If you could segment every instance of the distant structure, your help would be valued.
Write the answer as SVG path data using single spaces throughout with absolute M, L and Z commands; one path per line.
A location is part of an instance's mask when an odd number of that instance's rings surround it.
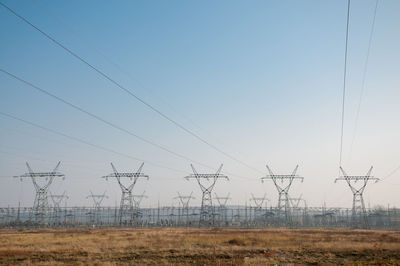
M 107 180 L 110 178 L 116 178 L 119 185 L 121 189 L 122 194 L 121 195 L 121 199 L 119 211 L 119 220 L 120 224 L 133 222 L 134 216 L 134 202 L 132 192 L 133 189 L 140 177 L 141 178 L 146 178 L 148 181 L 149 177 L 141 172 L 144 165 L 143 162 L 136 172 L 118 172 L 113 164 L 111 163 L 112 168 L 114 172 L 106 176 L 102 176 Z M 128 178 L 133 182 L 128 186 L 123 184 L 120 178 Z
M 217 201 L 219 205 L 218 209 L 219 219 L 222 221 L 227 222 L 227 202 L 231 199 L 230 197 L 230 193 L 226 196 L 225 197 L 219 196 L 215 193 L 215 198 Z
M 186 223 L 188 223 L 189 219 L 189 204 L 191 199 L 195 199 L 196 198 L 192 196 L 193 192 L 190 193 L 190 195 L 182 195 L 178 192 L 177 191 L 178 196 L 173 199 L 179 199 L 180 203 L 182 207 L 182 211 L 179 216 L 179 221 L 181 218 L 181 216 L 185 216 L 186 218 Z
M 93 223 L 98 223 L 100 222 L 101 204 L 105 198 L 109 198 L 108 197 L 105 190 L 103 194 L 93 194 L 91 190 L 89 195 L 86 197 L 87 199 L 91 198 L 93 202 L 93 210 L 87 214 L 91 215 L 90 216 L 90 221 Z
M 46 217 L 49 208 L 48 197 L 48 190 L 50 186 L 56 177 L 60 177 L 65 179 L 65 175 L 58 172 L 57 171 L 59 167 L 61 162 L 58 163 L 52 172 L 34 172 L 27 161 L 26 164 L 29 172 L 19 176 L 14 177 L 20 177 L 21 181 L 25 178 L 31 178 L 33 184 L 36 192 L 35 198 L 33 206 L 33 212 L 35 221 L 38 222 L 43 223 Z M 45 181 L 43 185 L 43 181 L 38 181 L 44 179 Z
M 149 198 L 145 195 L 145 191 L 142 192 L 144 193 L 137 195 L 132 195 L 132 199 L 134 204 L 134 208 L 133 212 L 134 218 L 135 220 L 141 217 L 142 215 L 141 211 L 140 210 L 140 205 L 142 201 L 145 198 Z
M 66 203 L 67 198 L 68 199 L 70 198 L 67 196 L 65 191 L 64 190 L 63 194 L 57 195 L 55 195 L 50 192 L 49 192 L 51 200 L 52 200 L 53 204 L 53 208 L 52 219 L 50 220 L 53 220 L 54 224 L 59 224 L 61 221 L 61 217 L 62 209 L 61 204 L 64 199 Z
M 251 196 L 250 201 L 254 202 L 256 210 L 257 209 L 262 209 L 262 206 L 265 201 L 266 199 L 267 201 L 266 194 L 265 192 L 263 196 L 264 197 L 255 197 L 251 192 Z
M 373 165 L 369 170 L 366 175 L 362 176 L 351 176 L 346 174 L 346 173 L 341 166 L 340 169 L 343 175 L 335 179 L 335 183 L 341 180 L 346 181 L 351 190 L 353 194 L 352 215 L 352 226 L 357 227 L 362 226 L 360 227 L 366 228 L 369 226 L 363 197 L 363 193 L 366 187 L 369 180 L 373 180 L 378 183 L 379 179 L 370 175 L 373 169 Z M 356 184 L 359 180 L 361 185 L 356 188 Z
M 261 197 L 256 197 L 251 193 L 250 203 L 251 202 L 255 203 L 254 204 L 254 221 L 257 222 L 257 220 L 264 219 L 268 216 L 265 209 L 265 213 L 262 213 L 263 209 L 263 203 L 267 201 L 265 200 L 269 200 L 266 197 L 266 193 Z M 250 214 L 251 216 L 251 213 Z
M 61 208 L 61 204 L 64 199 L 66 200 L 70 198 L 67 196 L 65 191 L 64 190 L 63 194 L 55 195 L 57 194 L 51 194 L 51 191 L 50 193 L 50 197 L 53 203 L 53 208 L 56 210 L 60 210 Z
M 185 177 L 187 180 L 192 179 L 196 179 L 199 185 L 202 192 L 202 200 L 201 209 L 200 213 L 199 226 L 210 226 L 214 225 L 214 211 L 212 201 L 212 191 L 218 179 L 224 179 L 229 180 L 229 178 L 225 175 L 220 174 L 223 164 L 221 165 L 215 174 L 198 174 L 193 165 L 191 165 L 194 174 Z M 205 185 L 205 180 L 209 182 Z
M 268 170 L 269 174 L 261 178 L 262 183 L 266 179 L 272 180 L 277 190 L 279 195 L 278 202 L 278 209 L 280 216 L 284 210 L 284 217 L 286 224 L 291 223 L 290 210 L 289 191 L 294 179 L 300 179 L 303 183 L 304 178 L 296 175 L 298 168 L 298 164 L 290 175 L 275 175 L 272 171 L 267 164 L 266 166 Z
M 299 208 L 300 204 L 300 202 L 303 202 L 305 205 L 306 207 L 306 203 L 305 201 L 302 197 L 302 193 L 300 196 L 296 198 L 292 197 L 289 198 L 290 203 L 292 208 L 296 209 Z

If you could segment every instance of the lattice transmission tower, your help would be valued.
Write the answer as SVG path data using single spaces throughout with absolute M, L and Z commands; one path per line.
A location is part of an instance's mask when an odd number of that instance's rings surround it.
M 362 176 L 351 176 L 346 174 L 346 173 L 341 166 L 340 170 L 343 175 L 335 179 L 335 183 L 336 182 L 341 180 L 346 181 L 353 194 L 352 215 L 352 227 L 358 227 L 360 226 L 366 228 L 368 227 L 368 218 L 366 212 L 363 196 L 363 193 L 366 187 L 369 180 L 373 180 L 377 183 L 380 179 L 372 176 L 371 175 L 373 169 L 373 165 L 369 170 L 366 175 Z M 360 186 L 356 187 L 356 182 L 359 182 Z
M 145 195 L 145 191 L 144 190 L 142 194 L 138 194 L 136 195 L 132 194 L 132 199 L 134 204 L 134 208 L 133 213 L 135 219 L 137 219 L 142 216 L 142 213 L 140 209 L 140 205 L 142 201 L 145 198 L 149 198 Z
M 229 180 L 229 178 L 225 175 L 220 174 L 222 169 L 223 165 L 222 163 L 216 173 L 212 174 L 201 174 L 196 171 L 193 165 L 191 165 L 194 174 L 185 177 L 187 180 L 192 179 L 196 179 L 199 185 L 202 192 L 202 201 L 199 222 L 199 226 L 210 226 L 214 225 L 214 210 L 212 202 L 212 191 L 218 179 L 224 179 Z
M 133 189 L 137 182 L 140 178 L 144 178 L 149 179 L 149 176 L 142 173 L 142 169 L 144 165 L 143 162 L 136 172 L 118 172 L 113 164 L 111 162 L 112 169 L 115 172 L 103 177 L 107 180 L 110 178 L 116 178 L 122 192 L 121 197 L 119 212 L 119 220 L 120 224 L 125 223 L 132 223 L 134 219 L 134 202 L 132 193 Z M 121 178 L 127 178 L 131 181 L 131 185 L 123 185 Z
M 295 179 L 300 179 L 302 183 L 305 178 L 296 175 L 298 168 L 298 164 L 290 175 L 275 175 L 272 171 L 267 164 L 266 166 L 268 170 L 269 174 L 261 178 L 261 181 L 264 182 L 264 180 L 272 180 L 279 194 L 278 199 L 278 216 L 282 216 L 284 210 L 284 216 L 286 224 L 291 223 L 290 207 L 289 192 L 292 184 Z
M 300 196 L 296 198 L 294 197 L 290 197 L 289 200 L 292 208 L 297 209 L 299 208 L 301 202 L 303 202 L 305 205 L 306 207 L 306 203 L 305 201 L 302 197 L 302 193 Z
M 60 220 L 62 211 L 61 207 L 61 203 L 62 203 L 64 199 L 66 204 L 66 200 L 70 198 L 67 196 L 65 191 L 64 190 L 63 194 L 55 195 L 50 192 L 49 192 L 51 200 L 52 200 L 53 204 L 53 222 L 56 224 L 60 223 Z
M 190 195 L 182 195 L 178 192 L 177 191 L 178 196 L 173 199 L 179 199 L 180 203 L 182 207 L 181 209 L 182 211 L 180 214 L 179 219 L 180 221 L 181 216 L 185 216 L 186 218 L 186 225 L 189 221 L 189 204 L 191 199 L 195 199 L 196 198 L 192 196 L 193 192 L 190 193 Z
M 267 217 L 267 215 L 266 209 L 264 214 L 263 215 L 262 210 L 264 202 L 266 203 L 268 201 L 266 193 L 261 197 L 256 197 L 251 193 L 250 203 L 251 202 L 255 203 L 254 204 L 254 219 L 255 223 L 261 216 L 263 219 Z
M 93 192 L 91 190 L 89 195 L 86 197 L 87 199 L 91 198 L 93 202 L 93 211 L 92 211 L 88 213 L 90 216 L 90 221 L 93 223 L 99 223 L 101 220 L 101 204 L 105 198 L 109 198 L 108 197 L 105 190 L 103 194 L 93 194 Z
M 61 204 L 63 200 L 66 200 L 70 198 L 67 196 L 65 191 L 64 190 L 63 194 L 53 194 L 50 192 L 49 191 L 50 197 L 53 203 L 53 207 L 54 209 L 59 210 L 61 209 Z
M 230 199 L 230 193 L 228 193 L 226 197 L 218 196 L 215 192 L 215 198 L 217 201 L 219 205 L 218 208 L 218 212 L 220 220 L 225 222 L 226 224 L 228 221 L 228 215 L 227 204 Z
M 50 172 L 34 172 L 27 161 L 26 164 L 29 172 L 19 176 L 14 177 L 20 177 L 21 181 L 25 178 L 31 178 L 33 184 L 35 189 L 36 193 L 33 206 L 33 212 L 35 221 L 42 223 L 44 222 L 48 212 L 49 208 L 48 195 L 48 191 L 50 186 L 56 177 L 60 177 L 65 180 L 65 175 L 61 173 L 57 172 L 61 162 L 59 162 L 54 169 Z
M 251 196 L 250 201 L 254 202 L 256 210 L 257 209 L 262 209 L 263 203 L 267 200 L 269 200 L 266 197 L 266 193 L 264 193 L 263 197 L 255 197 L 251 192 Z

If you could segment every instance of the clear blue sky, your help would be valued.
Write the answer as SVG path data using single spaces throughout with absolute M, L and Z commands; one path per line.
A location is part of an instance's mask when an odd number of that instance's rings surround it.
M 347 1 L 294 1 L 64 1 L 30 0 L 18 1 L 0 0 L 7 5 L 144 99 L 220 148 L 265 173 L 267 162 L 277 173 L 289 173 L 299 163 L 299 174 L 305 177 L 304 183 L 294 184 L 292 196 L 303 195 L 311 206 L 320 206 L 324 201 L 331 206 L 351 207 L 351 194 L 345 184 L 332 184 L 338 172 L 343 64 Z M 225 157 L 182 131 L 147 108 L 61 49 L 0 6 L 0 67 L 137 134 L 203 163 L 214 166 L 224 163 L 224 170 L 248 178 L 242 179 L 231 175 L 231 182 L 220 181 L 215 189 L 218 194 L 225 195 L 230 191 L 234 204 L 247 202 L 251 194 L 261 195 L 265 192 L 275 205 L 277 194 L 271 183 L 260 184 L 261 174 Z M 364 67 L 375 4 L 375 0 L 351 0 L 350 22 L 343 167 L 351 174 L 363 174 L 374 164 L 374 175 L 382 178 L 400 165 L 400 127 L 399 123 L 400 75 L 400 2 L 396 0 L 380 0 L 377 15 L 357 130 L 354 129 Z M 62 193 L 65 189 L 70 197 L 68 205 L 90 205 L 85 197 L 90 191 L 102 193 L 105 189 L 110 197 L 105 204 L 112 205 L 119 201 L 119 189 L 115 182 L 102 180 L 101 176 L 111 172 L 111 160 L 122 171 L 136 170 L 140 162 L 95 149 L 0 116 L 0 206 L 16 205 L 19 200 L 25 206 L 32 205 L 34 195 L 31 181 L 20 182 L 10 177 L 26 172 L 24 162 L 28 160 L 37 171 L 48 171 L 61 159 L 61 170 L 67 176 L 65 181 L 55 181 L 51 189 L 52 193 Z M 141 193 L 144 189 L 150 198 L 143 201 L 144 206 L 154 206 L 159 198 L 162 204 L 178 204 L 172 199 L 178 191 L 189 194 L 192 190 L 200 200 L 199 189 L 195 183 L 182 178 L 191 171 L 189 163 L 96 121 L 0 73 L 0 110 L 64 133 L 134 156 L 183 171 L 177 172 L 145 164 L 144 171 L 150 175 L 150 180 L 139 184 L 134 192 Z M 364 199 L 372 205 L 400 205 L 398 190 L 400 186 L 400 171 L 383 182 L 368 186 Z M 197 166 L 200 172 L 210 172 L 207 168 Z

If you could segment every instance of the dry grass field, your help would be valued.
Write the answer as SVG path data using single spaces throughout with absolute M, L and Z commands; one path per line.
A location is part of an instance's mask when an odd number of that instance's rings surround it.
M 118 264 L 159 265 L 245 265 L 288 264 L 368 264 L 400 265 L 400 231 L 383 231 L 320 229 L 190 229 L 157 228 L 155 229 L 52 229 L 30 230 L 0 230 L 0 264 L 17 264 L 28 265 L 32 264 L 47 265 L 61 264 L 76 265 L 114 265 Z

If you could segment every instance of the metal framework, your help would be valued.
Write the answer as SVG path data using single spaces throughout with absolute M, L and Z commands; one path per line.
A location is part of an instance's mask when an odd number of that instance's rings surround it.
M 219 205 L 218 209 L 219 219 L 222 221 L 227 222 L 227 201 L 231 199 L 230 197 L 230 193 L 228 193 L 228 195 L 224 197 L 218 196 L 215 192 L 215 198 L 217 201 Z
M 189 221 L 189 204 L 191 199 L 195 199 L 196 198 L 192 196 L 193 192 L 190 193 L 190 195 L 182 195 L 178 192 L 177 191 L 178 196 L 173 198 L 175 199 L 179 199 L 179 201 L 181 205 L 181 211 L 179 214 L 179 222 L 181 221 L 181 217 L 184 216 L 186 217 L 185 220 L 186 225 Z
M 90 217 L 90 221 L 93 223 L 99 223 L 99 222 L 101 218 L 100 216 L 101 206 L 102 201 L 106 198 L 108 198 L 108 197 L 105 190 L 103 194 L 93 194 L 93 192 L 91 190 L 89 195 L 86 197 L 87 199 L 91 198 L 93 201 L 93 211 L 87 213 Z
M 65 180 L 65 175 L 61 173 L 57 172 L 61 162 L 59 162 L 54 169 L 50 172 L 33 172 L 33 171 L 28 162 L 25 162 L 29 172 L 19 176 L 14 177 L 19 177 L 21 181 L 25 178 L 31 178 L 33 184 L 36 192 L 35 198 L 33 206 L 33 212 L 35 221 L 38 222 L 43 223 L 46 217 L 49 208 L 48 195 L 48 190 L 50 186 L 56 177 L 60 177 Z M 44 184 L 39 184 L 44 182 L 42 181 L 38 181 L 43 179 L 43 177 L 45 181 Z
M 302 193 L 300 196 L 296 198 L 292 197 L 289 198 L 290 203 L 293 209 L 294 208 L 296 209 L 299 208 L 300 202 L 303 202 L 306 207 L 306 202 L 302 197 Z
M 262 209 L 262 204 L 263 206 L 264 201 L 269 200 L 266 197 L 266 193 L 264 193 L 263 197 L 255 197 L 251 192 L 251 196 L 250 201 L 254 202 L 256 210 L 257 209 Z
M 300 179 L 302 183 L 305 178 L 296 175 L 298 168 L 298 164 L 290 175 L 275 175 L 272 171 L 267 164 L 266 166 L 268 170 L 269 174 L 261 178 L 261 181 L 264 182 L 264 180 L 268 179 L 272 180 L 279 194 L 278 199 L 278 205 L 279 215 L 281 215 L 284 209 L 284 216 L 286 223 L 290 223 L 291 219 L 290 210 L 289 191 L 294 180 L 295 179 Z
M 142 201 L 145 198 L 149 198 L 145 195 L 145 191 L 144 190 L 142 194 L 134 195 L 132 195 L 132 199 L 134 204 L 134 208 L 133 213 L 135 220 L 141 217 L 142 215 L 141 211 L 140 210 L 140 205 Z
M 53 208 L 58 210 L 61 209 L 61 204 L 64 199 L 66 200 L 70 198 L 67 196 L 65 191 L 64 190 L 63 194 L 56 195 L 49 192 L 51 200 L 52 200 L 53 204 Z
M 369 170 L 366 175 L 362 176 L 351 176 L 346 174 L 346 173 L 341 166 L 340 170 L 343 175 L 335 179 L 335 183 L 342 180 L 346 181 L 353 194 L 352 215 L 352 227 L 358 227 L 360 226 L 366 228 L 369 226 L 368 219 L 365 206 L 363 197 L 363 193 L 366 187 L 369 180 L 375 180 L 375 183 L 379 181 L 379 179 L 370 175 L 373 169 L 373 165 Z M 356 188 L 356 184 L 359 180 L 361 185 Z
M 212 201 L 212 191 L 218 179 L 224 179 L 229 180 L 228 176 L 220 174 L 222 169 L 223 165 L 222 163 L 215 174 L 200 174 L 195 170 L 194 165 L 190 164 L 194 174 L 185 177 L 187 180 L 192 179 L 196 179 L 199 185 L 202 192 L 202 200 L 201 209 L 200 213 L 199 226 L 213 226 L 215 221 L 214 216 L 214 211 Z M 208 182 L 206 185 L 203 180 L 207 180 Z
M 61 214 L 62 210 L 61 205 L 62 202 L 65 198 L 65 201 L 70 198 L 67 196 L 65 191 L 64 190 L 63 194 L 58 195 L 54 195 L 50 192 L 49 192 L 51 200 L 52 200 L 53 204 L 53 208 L 52 219 L 55 224 L 59 224 L 61 222 L 60 217 L 61 219 Z
M 119 211 L 119 224 L 128 223 L 132 223 L 134 220 L 134 201 L 132 191 L 137 182 L 140 178 L 144 178 L 149 179 L 149 176 L 142 173 L 142 169 L 144 165 L 143 162 L 136 172 L 118 172 L 112 162 L 111 164 L 112 168 L 114 172 L 106 176 L 102 176 L 107 180 L 110 178 L 116 178 L 119 185 L 121 189 L 122 194 L 121 195 L 121 199 Z M 128 178 L 132 181 L 130 185 L 124 185 L 121 180 L 121 178 Z

